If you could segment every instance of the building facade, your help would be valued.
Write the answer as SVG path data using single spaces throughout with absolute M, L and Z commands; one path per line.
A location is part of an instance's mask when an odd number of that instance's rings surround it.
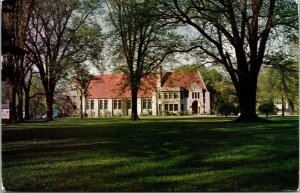
M 140 89 L 138 93 L 138 115 L 165 115 L 188 114 L 210 114 L 210 94 L 206 87 L 204 82 L 199 72 L 163 72 L 142 79 Z M 85 112 L 88 117 L 103 117 L 112 116 L 131 115 L 131 95 L 125 80 L 125 76 L 122 74 L 112 74 L 110 75 L 100 75 L 96 76 L 95 80 L 91 80 L 88 89 L 88 95 L 85 100 L 84 106 Z

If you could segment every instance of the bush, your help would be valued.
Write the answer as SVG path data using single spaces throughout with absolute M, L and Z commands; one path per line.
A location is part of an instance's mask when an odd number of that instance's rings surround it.
M 224 103 L 220 104 L 217 108 L 218 113 L 220 113 L 220 114 L 225 116 L 226 117 L 231 114 L 235 114 L 236 113 L 236 109 L 237 109 L 234 105 L 233 103 Z
M 187 115 L 188 115 L 188 111 L 179 111 L 178 114 L 182 116 Z
M 264 102 L 260 104 L 259 103 L 258 110 L 259 112 L 267 115 L 266 116 L 267 118 L 270 113 L 274 113 L 275 109 L 275 106 L 273 102 Z

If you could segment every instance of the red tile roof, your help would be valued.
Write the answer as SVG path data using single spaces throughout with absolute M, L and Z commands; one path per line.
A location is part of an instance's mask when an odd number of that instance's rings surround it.
M 187 90 L 189 90 L 194 83 L 198 84 L 201 89 L 206 89 L 205 83 L 204 83 L 200 73 L 196 72 L 166 72 L 163 77 L 162 80 L 162 87 L 181 87 Z
M 110 74 L 106 75 L 97 75 L 94 79 L 90 81 L 90 83 L 88 87 L 88 98 L 92 99 L 103 98 L 131 98 L 131 94 L 128 83 L 127 85 L 126 82 L 126 76 L 122 74 Z M 141 89 L 139 90 L 138 97 L 141 98 L 147 98 L 152 97 L 153 90 L 154 92 L 156 88 L 156 79 L 152 78 L 149 79 L 143 80 L 142 79 Z
M 121 74 L 108 74 L 104 75 L 98 75 L 93 78 L 90 82 L 88 89 L 88 99 L 107 98 L 130 98 L 131 96 L 130 90 L 128 84 L 126 84 L 126 79 L 125 75 Z M 198 84 L 201 89 L 207 89 L 205 85 L 200 74 L 196 72 L 167 72 L 163 74 L 162 83 L 162 88 L 171 87 L 180 87 L 189 90 L 194 83 Z M 157 90 L 157 85 L 158 77 L 154 75 L 142 79 L 141 87 L 138 96 L 139 98 L 152 97 L 152 93 Z

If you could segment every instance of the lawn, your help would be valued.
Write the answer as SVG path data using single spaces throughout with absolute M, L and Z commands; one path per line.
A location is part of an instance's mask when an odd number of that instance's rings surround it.
M 132 191 L 296 191 L 298 187 L 299 145 L 298 117 L 271 117 L 269 122 L 259 123 L 237 123 L 228 118 L 212 117 L 208 118 L 200 117 L 161 117 L 157 118 L 143 117 L 141 121 L 131 122 L 124 118 L 105 118 L 81 120 L 76 118 L 70 118 L 58 119 L 52 122 L 33 122 L 2 127 L 2 176 L 5 189 L 9 191 Z

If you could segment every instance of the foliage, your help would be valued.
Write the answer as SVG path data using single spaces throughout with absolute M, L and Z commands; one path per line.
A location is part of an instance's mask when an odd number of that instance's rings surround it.
M 22 122 L 23 120 L 22 112 L 23 100 L 22 101 L 23 93 L 23 88 L 24 78 L 27 72 L 27 68 L 32 68 L 26 64 L 28 64 L 24 59 L 27 54 L 24 48 L 24 43 L 26 39 L 24 34 L 27 29 L 28 31 L 28 18 L 26 16 L 31 14 L 31 10 L 34 0 L 23 1 L 21 0 L 12 1 L 4 0 L 1 5 L 3 6 L 2 10 L 1 15 L 3 19 L 1 23 L 1 34 L 3 42 L 1 45 L 2 50 L 2 54 L 3 59 L 1 60 L 2 64 L 1 72 L 3 81 L 8 81 L 9 85 L 9 122 L 11 123 Z M 25 112 L 28 117 L 28 111 Z M 28 110 L 28 105 L 27 104 L 26 109 Z M 20 113 L 17 115 L 17 111 Z
M 109 16 L 108 21 L 113 27 L 111 31 L 109 32 L 114 51 L 114 58 L 118 67 L 114 67 L 114 71 L 121 71 L 126 75 L 125 78 L 126 86 L 131 88 L 132 105 L 131 120 L 139 120 L 137 112 L 137 94 L 140 88 L 141 83 L 141 79 L 146 77 L 153 73 L 169 55 L 176 46 L 181 44 L 176 34 L 171 31 L 171 27 L 165 23 L 158 13 L 158 2 L 154 0 L 138 1 L 140 0 L 118 1 L 105 0 L 107 7 Z
M 284 104 L 288 103 L 290 108 L 289 110 L 292 112 L 295 112 L 298 105 L 298 65 L 296 61 L 296 57 L 280 52 L 277 52 L 276 55 L 269 55 L 265 61 L 266 65 L 262 70 L 262 74 L 259 78 L 258 85 L 258 102 L 267 101 L 274 101 L 275 103 L 284 105 Z
M 267 115 L 266 116 L 267 118 L 269 114 L 274 112 L 275 110 L 275 106 L 273 102 L 262 102 L 264 103 L 260 103 L 258 107 L 258 111 Z
M 234 105 L 233 103 L 222 103 L 218 105 L 217 108 L 217 112 L 226 117 L 227 117 L 227 116 L 232 114 L 237 115 L 238 110 L 237 109 Z
M 215 64 L 222 64 L 229 74 L 234 85 L 238 97 L 241 114 L 238 120 L 257 120 L 256 109 L 256 98 L 257 78 L 264 59 L 267 47 L 271 48 L 273 44 L 268 44 L 269 37 L 275 38 L 276 34 L 287 35 L 284 33 L 275 33 L 275 30 L 289 30 L 290 33 L 297 33 L 298 21 L 296 2 L 288 0 L 272 0 L 268 1 L 258 0 L 245 1 L 231 0 L 208 1 L 198 0 L 178 0 L 166 1 L 160 0 L 162 7 L 161 14 L 171 22 L 178 22 L 192 30 L 190 43 L 191 47 L 195 49 L 200 58 L 203 58 L 204 62 L 209 62 Z
M 227 192 L 246 191 L 250 192 L 261 191 L 282 191 L 287 190 L 296 191 L 298 187 L 299 155 L 299 140 L 298 117 L 269 117 L 270 121 L 259 123 L 235 123 L 232 118 L 209 117 L 175 117 L 144 118 L 138 122 L 128 122 L 128 118 L 102 118 L 82 120 L 78 118 L 67 118 L 46 122 L 36 121 L 2 127 L 2 180 L 6 191 L 55 192 L 105 192 L 110 191 L 145 192 L 179 192 L 196 191 Z
M 80 63 L 88 60 L 92 62 L 98 60 L 98 53 L 101 48 L 101 29 L 95 18 L 98 13 L 100 5 L 98 1 L 84 1 L 76 0 L 72 1 L 60 0 L 43 0 L 35 3 L 29 21 L 29 28 L 26 32 L 26 49 L 32 54 L 34 62 L 39 71 L 46 95 L 47 107 L 47 119 L 52 121 L 53 97 L 57 83 L 57 82 L 67 75 L 67 72 L 74 63 Z

